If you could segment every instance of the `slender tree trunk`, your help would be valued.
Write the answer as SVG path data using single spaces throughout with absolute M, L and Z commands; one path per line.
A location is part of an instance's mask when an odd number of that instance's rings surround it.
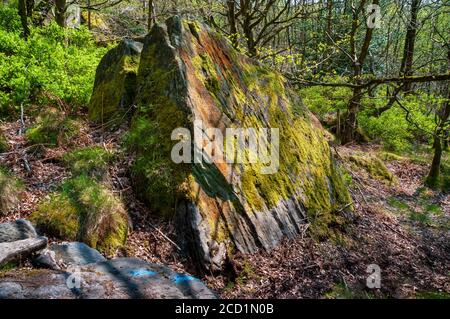
M 89 0 L 87 0 L 87 8 L 88 6 L 87 13 L 87 18 L 88 28 L 90 31 L 92 27 L 91 24 L 91 7 L 90 9 L 91 1 Z
M 236 20 L 236 14 L 235 10 L 236 8 L 236 4 L 235 0 L 227 0 L 227 6 L 228 10 L 227 11 L 227 15 L 229 27 L 230 36 L 233 47 L 237 48 L 238 46 L 238 37 L 237 39 L 238 34 Z
M 450 118 L 450 104 L 449 102 L 450 98 L 450 92 L 447 97 L 448 100 L 444 102 L 441 113 L 439 117 L 440 121 L 439 127 L 437 128 L 436 133 L 434 137 L 434 144 L 433 142 L 434 154 L 433 159 L 429 173 L 426 182 L 428 186 L 433 187 L 437 187 L 439 183 L 440 171 L 441 162 L 443 150 L 445 146 L 444 140 L 446 137 L 446 127 Z M 448 92 L 450 91 L 450 88 L 447 88 Z
M 446 151 L 449 149 L 449 139 L 450 141 L 449 129 L 446 129 L 444 133 L 443 142 L 443 150 Z
M 26 0 L 26 11 L 27 17 L 31 19 L 35 4 L 34 0 Z
M 350 101 L 347 109 L 347 113 L 346 117 L 344 121 L 342 130 L 340 130 L 341 134 L 340 138 L 342 144 L 346 144 L 355 141 L 358 129 L 358 124 L 357 117 L 359 112 L 362 95 L 362 92 L 360 88 L 353 89 L 352 97 Z
M 447 99 L 444 103 L 441 110 L 438 115 L 439 121 L 438 128 L 436 129 L 436 133 L 434 137 L 434 141 L 433 145 L 434 149 L 434 155 L 429 174 L 426 180 L 426 184 L 431 187 L 437 187 L 439 183 L 441 161 L 443 149 L 447 148 L 446 140 L 448 144 L 448 127 L 450 119 L 450 83 L 447 82 L 446 91 Z M 447 56 L 448 70 L 450 73 L 450 45 L 447 48 Z
M 353 70 L 353 77 L 357 82 L 360 81 L 363 73 L 363 67 L 369 51 L 370 44 L 372 39 L 374 29 L 366 24 L 366 31 L 362 46 L 359 55 L 356 52 L 356 37 L 359 19 L 359 15 L 364 8 L 365 1 L 362 1 L 358 9 L 354 8 L 352 23 L 352 30 L 350 34 L 351 55 L 353 58 L 352 64 Z M 353 93 L 348 105 L 346 118 L 343 124 L 342 133 L 340 137 L 342 145 L 355 141 L 357 134 L 358 124 L 357 117 L 359 112 L 361 99 L 362 99 L 362 89 L 358 87 L 353 89 Z M 379 0 L 373 0 L 372 5 L 379 5 Z
M 327 0 L 327 32 L 330 36 L 331 38 L 332 34 L 332 29 L 333 5 L 333 0 Z M 328 43 L 330 43 L 331 39 L 328 39 Z
M 148 8 L 147 27 L 149 33 L 152 27 L 156 22 L 156 18 L 155 5 L 153 0 L 149 0 L 148 3 Z
M 60 27 L 66 27 L 66 13 L 67 9 L 66 4 L 66 0 L 55 0 L 55 19 L 57 23 Z
M 27 1 L 25 0 L 19 0 L 18 3 L 18 11 L 20 18 L 23 30 L 23 36 L 26 40 L 27 39 L 30 33 L 28 22 L 27 5 Z
M 433 149 L 434 147 L 434 155 L 429 174 L 428 175 L 427 179 L 426 184 L 431 187 L 437 187 L 439 183 L 440 171 L 441 160 L 442 156 L 442 152 L 441 137 L 436 135 L 434 138 Z
M 418 13 L 420 9 L 421 0 L 412 0 L 411 5 L 410 20 L 408 24 L 404 48 L 403 56 L 401 64 L 401 69 L 400 73 L 405 76 L 409 76 L 413 75 L 413 65 L 414 53 L 416 38 L 418 23 Z M 407 83 L 402 89 L 406 92 L 412 91 L 411 90 L 412 83 Z

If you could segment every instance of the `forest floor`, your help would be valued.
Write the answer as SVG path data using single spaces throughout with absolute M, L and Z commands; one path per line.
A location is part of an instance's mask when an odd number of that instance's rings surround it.
M 374 178 L 364 170 L 349 166 L 346 156 L 353 153 L 380 154 L 380 147 L 351 145 L 334 149 L 339 162 L 350 170 L 349 177 L 356 212 L 349 219 L 349 224 L 344 235 L 337 240 L 322 241 L 315 238 L 308 232 L 294 240 L 286 241 L 272 252 L 261 252 L 251 256 L 237 255 L 231 262 L 231 270 L 220 275 L 212 274 L 204 277 L 205 282 L 223 298 L 369 298 L 450 297 L 450 195 L 430 190 L 422 186 L 430 161 L 395 156 L 384 162 L 394 177 L 393 181 Z M 56 188 L 59 183 L 70 175 L 60 160 L 62 155 L 72 149 L 86 146 L 99 145 L 112 150 L 117 149 L 124 131 L 120 129 L 113 133 L 105 132 L 98 128 L 85 126 L 80 136 L 66 145 L 51 149 L 41 146 L 37 151 L 29 148 L 23 136 L 19 134 L 21 123 L 17 122 L 1 123 L 0 128 L 7 137 L 11 151 L 0 156 L 0 161 L 11 169 L 26 184 L 21 203 L 17 210 L 5 216 L 0 216 L 0 222 L 26 217 L 34 211 L 38 202 Z M 136 198 L 132 190 L 127 168 L 132 159 L 122 154 L 117 162 L 109 168 L 114 190 L 124 201 L 133 225 L 126 248 L 118 252 L 118 256 L 135 256 L 151 262 L 166 264 L 178 271 L 195 272 L 189 260 L 185 259 L 174 243 L 174 228 L 171 223 L 157 218 Z M 381 289 L 369 289 L 366 285 L 368 265 L 378 265 L 381 270 Z

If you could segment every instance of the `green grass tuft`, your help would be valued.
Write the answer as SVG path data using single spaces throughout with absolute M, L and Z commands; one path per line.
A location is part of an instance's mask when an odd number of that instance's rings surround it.
M 22 183 L 8 171 L 0 165 L 0 215 L 4 214 L 14 209 L 20 202 L 20 194 L 23 188 Z
M 78 240 L 83 242 L 107 255 L 113 255 L 117 249 L 123 246 L 126 242 L 128 230 L 128 221 L 124 207 L 120 199 L 104 186 L 87 175 L 81 175 L 64 182 L 58 191 L 51 195 L 49 199 L 40 204 L 37 210 L 30 217 L 40 230 L 49 236 L 56 237 L 65 240 Z
M 36 145 L 39 144 L 44 144 L 47 146 L 56 146 L 67 143 L 79 133 L 81 128 L 80 122 L 65 115 L 65 113 L 55 109 L 47 109 L 44 113 L 38 116 L 33 126 L 26 131 L 26 137 L 29 143 Z
M 85 174 L 98 180 L 104 180 L 107 175 L 108 171 L 108 167 L 111 162 L 114 158 L 114 154 L 102 147 L 98 146 L 89 147 L 80 149 L 67 153 L 63 157 L 63 161 L 70 169 L 73 175 L 77 176 Z

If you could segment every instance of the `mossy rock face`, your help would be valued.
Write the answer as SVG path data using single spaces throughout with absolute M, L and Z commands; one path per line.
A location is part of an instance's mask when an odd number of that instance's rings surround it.
M 311 229 L 320 236 L 330 236 L 330 225 L 342 225 L 343 219 L 337 212 L 350 203 L 351 199 L 333 159 L 322 129 L 281 75 L 236 52 L 227 40 L 204 25 L 175 17 L 168 20 L 165 25 L 155 25 L 145 40 L 138 75 L 137 111 L 134 116 L 128 139 L 129 148 L 137 155 L 132 174 L 137 191 L 156 213 L 176 219 L 181 243 L 203 267 L 220 268 L 226 254 L 237 250 L 244 253 L 252 253 L 260 249 L 270 250 L 285 237 L 291 238 L 301 233 L 302 224 L 311 223 Z M 193 140 L 194 122 L 200 119 L 206 128 L 218 128 L 225 137 L 227 128 L 279 128 L 279 168 L 274 173 L 263 174 L 263 164 L 231 163 L 219 161 L 176 164 L 171 160 L 171 150 L 179 141 L 170 139 L 173 130 L 180 127 L 187 128 Z
M 82 175 L 68 180 L 62 185 L 60 190 L 51 195 L 48 199 L 41 203 L 36 211 L 29 218 L 40 231 L 49 236 L 69 241 L 81 241 L 107 255 L 113 255 L 117 249 L 123 246 L 126 242 L 128 231 L 128 219 L 123 205 L 119 199 L 102 184 L 85 175 Z
M 138 69 L 140 56 L 143 44 L 129 39 L 124 39 L 118 46 L 110 50 L 102 59 L 97 68 L 93 92 L 89 104 L 89 116 L 91 120 L 105 124 L 117 124 L 124 115 L 129 112 L 134 100 L 136 85 L 136 74 Z
M 22 183 L 20 181 L 4 168 L 0 165 L 0 215 L 5 214 L 16 208 L 20 201 L 20 197 L 23 187 Z

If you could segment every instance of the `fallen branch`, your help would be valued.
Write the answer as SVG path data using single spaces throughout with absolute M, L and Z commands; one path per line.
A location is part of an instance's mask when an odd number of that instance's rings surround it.
M 150 222 L 147 221 L 147 224 L 155 230 L 165 239 L 170 243 L 173 245 L 180 251 L 182 250 L 178 245 L 167 236 L 158 228 Z
M 415 76 L 393 77 L 381 78 L 376 78 L 370 79 L 364 82 L 358 83 L 349 83 L 351 82 L 343 83 L 324 82 L 316 81 L 312 81 L 303 79 L 295 78 L 289 78 L 294 85 L 316 86 L 335 87 L 346 87 L 354 89 L 364 89 L 376 85 L 391 83 L 419 83 L 428 82 L 445 81 L 450 80 L 450 73 L 446 73 L 444 74 L 431 75 Z

